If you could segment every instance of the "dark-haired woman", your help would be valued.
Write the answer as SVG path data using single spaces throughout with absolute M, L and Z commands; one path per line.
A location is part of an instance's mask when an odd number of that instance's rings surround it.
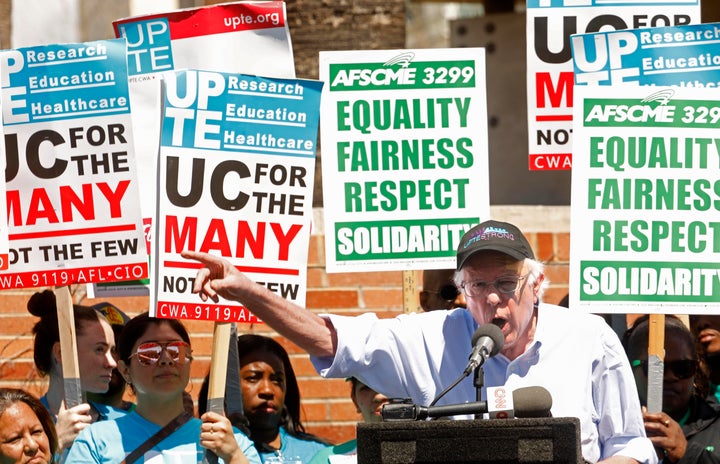
M 93 422 L 115 418 L 125 414 L 125 412 L 106 405 L 92 402 L 84 403 L 69 409 L 64 408 L 64 393 L 62 364 L 56 302 L 54 293 L 50 289 L 33 294 L 27 305 L 28 311 L 41 319 L 33 326 L 34 342 L 34 359 L 37 370 L 43 375 L 47 375 L 49 379 L 48 389 L 45 395 L 40 399 L 55 420 L 60 454 L 68 449 L 80 431 Z M 117 364 L 113 355 L 115 344 L 113 331 L 107 320 L 90 306 L 74 305 L 74 320 L 81 387 L 84 393 L 106 393 L 109 387 L 113 369 Z
M 317 452 L 329 446 L 324 440 L 306 432 L 300 420 L 300 395 L 296 377 L 286 350 L 272 338 L 253 334 L 243 334 L 237 338 L 239 358 L 243 408 L 249 423 L 250 435 L 263 461 L 278 457 L 296 462 L 308 463 Z M 199 398 L 199 406 L 202 411 L 207 403 L 208 377 L 206 377 Z
M 57 449 L 57 437 L 53 421 L 49 413 L 38 399 L 22 390 L 11 388 L 0 388 L 0 464 L 23 464 L 27 463 L 42 464 L 50 464 L 54 462 L 54 455 Z
M 136 463 L 153 463 L 196 464 L 202 460 L 205 449 L 211 450 L 226 464 L 259 464 L 260 460 L 249 439 L 233 428 L 229 420 L 221 415 L 209 412 L 198 419 L 185 412 L 184 391 L 189 381 L 192 358 L 189 335 L 180 320 L 154 318 L 145 313 L 130 320 L 125 326 L 118 344 L 119 370 L 136 395 L 136 407 L 134 411 L 116 420 L 95 423 L 83 430 L 75 441 L 67 458 L 67 463 L 120 463 L 137 450 L 139 457 Z M 167 435 L 144 447 L 146 443 L 170 424 Z
M 639 318 L 623 337 L 623 342 L 634 373 L 641 403 L 643 407 L 643 416 L 647 435 L 653 443 L 663 464 L 674 463 L 720 463 L 720 404 L 706 402 L 707 379 L 700 369 L 693 336 L 689 329 L 678 318 L 669 315 L 665 319 L 665 351 L 662 393 L 662 412 L 650 413 L 645 410 L 648 393 L 648 355 L 649 321 L 647 315 Z

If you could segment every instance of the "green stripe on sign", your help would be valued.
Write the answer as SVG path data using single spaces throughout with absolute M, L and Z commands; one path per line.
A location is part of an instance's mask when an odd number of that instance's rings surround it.
M 345 261 L 428 258 L 455 256 L 457 246 L 463 233 L 478 223 L 478 218 L 453 218 L 455 219 L 352 222 L 336 223 L 335 228 L 336 247 L 335 252 L 337 262 Z
M 582 124 L 586 127 L 671 127 L 694 128 L 720 128 L 720 104 L 711 100 L 670 100 L 665 103 L 654 101 L 644 102 L 638 99 L 601 99 L 589 98 L 584 100 Z
M 409 62 L 405 64 L 367 63 L 353 63 L 331 64 L 329 68 L 330 76 L 330 91 L 421 89 L 461 88 L 472 88 L 476 87 L 475 60 L 459 60 L 453 61 Z
M 717 302 L 720 298 L 720 263 L 631 261 L 581 261 L 581 301 L 629 301 L 664 302 Z

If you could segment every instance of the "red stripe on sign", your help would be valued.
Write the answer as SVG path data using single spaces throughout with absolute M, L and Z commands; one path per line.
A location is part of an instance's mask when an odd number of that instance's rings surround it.
M 216 34 L 281 27 L 285 26 L 283 2 L 267 2 L 267 5 L 255 4 L 242 4 L 226 6 L 218 6 L 183 12 L 179 12 L 174 15 L 170 25 L 170 35 L 172 40 L 182 39 Z
M 291 275 L 295 276 L 299 275 L 299 269 L 289 269 L 265 267 L 249 266 L 235 266 L 239 271 L 249 273 L 260 273 L 282 275 Z M 193 261 L 164 261 L 162 265 L 166 268 L 199 269 L 203 264 Z
M 53 237 L 81 235 L 86 235 L 102 233 L 109 233 L 127 231 L 132 231 L 136 230 L 136 224 L 126 224 L 124 225 L 120 225 L 108 227 L 82 228 L 78 229 L 60 230 L 37 232 L 28 233 L 10 234 L 9 237 L 10 240 L 16 240 Z
M 572 115 L 547 115 L 545 116 L 536 116 L 536 121 L 540 122 L 555 121 L 572 121 Z
M 253 314 L 244 306 L 209 304 L 199 301 L 196 303 L 192 303 L 165 301 L 158 301 L 156 309 L 156 316 L 159 318 L 200 320 L 222 322 L 251 323 L 255 324 L 262 323 L 262 320 Z
M 546 170 L 570 170 L 572 166 L 572 153 L 554 153 L 550 154 L 529 154 L 529 171 Z
M 112 282 L 144 279 L 148 277 L 148 262 L 143 262 L 136 263 L 120 264 L 103 266 L 60 269 L 42 270 L 31 272 L 0 274 L 0 289 L 36 287 L 45 286 L 58 286 L 74 284 Z

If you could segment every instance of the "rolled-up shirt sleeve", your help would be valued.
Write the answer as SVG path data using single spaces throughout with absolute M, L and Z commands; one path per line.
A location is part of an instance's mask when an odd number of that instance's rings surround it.
M 334 357 L 310 357 L 314 365 L 322 377 L 344 377 L 355 376 L 374 389 L 389 397 L 408 398 L 419 404 L 429 404 L 441 387 L 447 386 L 462 373 L 467 359 L 456 354 L 471 351 L 470 340 L 476 324 L 465 310 L 401 315 L 391 319 L 380 319 L 374 314 L 368 313 L 355 317 L 332 315 L 321 315 L 331 321 L 337 333 L 338 344 Z

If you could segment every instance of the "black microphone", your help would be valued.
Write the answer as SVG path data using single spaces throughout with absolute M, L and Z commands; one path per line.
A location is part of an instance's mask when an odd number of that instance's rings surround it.
M 468 375 L 476 368 L 482 365 L 486 359 L 495 355 L 501 350 L 504 344 L 504 336 L 500 328 L 492 324 L 486 324 L 479 327 L 475 332 L 472 338 L 472 343 L 473 349 L 470 355 L 468 364 L 464 371 L 464 376 Z
M 506 387 L 492 387 L 487 389 L 488 401 L 481 401 L 449 405 L 424 407 L 406 403 L 388 403 L 383 405 L 381 413 L 384 421 L 421 420 L 429 418 L 462 415 L 474 415 L 488 413 L 490 418 L 526 418 L 551 417 L 552 397 L 546 388 L 538 386 L 516 388 L 508 399 Z

